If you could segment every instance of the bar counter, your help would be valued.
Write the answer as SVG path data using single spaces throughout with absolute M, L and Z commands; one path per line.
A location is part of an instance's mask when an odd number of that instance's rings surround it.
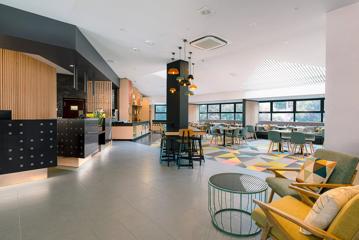
M 86 119 L 58 119 L 57 123 L 58 125 L 58 156 L 78 158 L 85 158 L 94 154 L 99 151 L 98 136 L 99 134 L 98 119 L 94 118 L 88 118 Z
M 128 140 L 130 141 L 135 140 L 149 134 L 149 121 L 128 122 L 123 122 L 115 121 L 113 122 L 112 123 L 112 139 L 115 140 Z

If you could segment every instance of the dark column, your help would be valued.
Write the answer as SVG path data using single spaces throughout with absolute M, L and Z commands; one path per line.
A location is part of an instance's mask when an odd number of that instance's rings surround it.
M 168 131 L 177 131 L 183 128 L 188 128 L 188 87 L 181 86 L 176 79 L 180 75 L 186 77 L 188 76 L 189 70 L 189 66 L 188 61 L 178 60 L 167 64 L 167 132 Z M 172 75 L 168 74 L 168 70 L 171 68 L 177 68 L 179 71 L 179 75 Z M 171 88 L 175 88 L 177 90 L 172 94 L 170 91 Z

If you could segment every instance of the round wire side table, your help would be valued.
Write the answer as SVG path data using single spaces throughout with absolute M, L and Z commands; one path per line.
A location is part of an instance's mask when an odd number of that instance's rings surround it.
M 251 236 L 259 233 L 260 229 L 251 218 L 252 211 L 255 209 L 256 205 L 252 200 L 255 199 L 266 202 L 268 185 L 264 181 L 257 177 L 249 175 L 236 173 L 222 173 L 211 176 L 208 183 L 208 209 L 211 216 L 212 222 L 217 229 L 228 234 L 236 236 Z

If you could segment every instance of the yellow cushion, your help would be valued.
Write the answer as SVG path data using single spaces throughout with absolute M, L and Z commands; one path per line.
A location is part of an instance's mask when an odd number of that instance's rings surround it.
M 350 200 L 340 211 L 333 221 L 328 229 L 328 232 L 331 233 L 339 238 L 344 240 L 355 239 L 359 239 L 359 194 L 358 194 Z
M 311 208 L 300 201 L 290 196 L 286 196 L 282 198 L 274 201 L 270 205 L 299 219 L 304 220 Z M 303 240 L 314 240 L 321 239 L 314 236 L 308 236 L 303 234 L 299 232 L 299 226 L 279 216 L 274 215 L 276 219 L 280 224 L 294 239 Z M 267 219 L 264 213 L 260 208 L 257 208 L 253 211 L 252 216 L 253 220 L 255 221 L 257 225 L 263 228 L 267 224 Z M 278 239 L 287 239 L 282 233 L 276 226 L 271 229 L 271 235 Z

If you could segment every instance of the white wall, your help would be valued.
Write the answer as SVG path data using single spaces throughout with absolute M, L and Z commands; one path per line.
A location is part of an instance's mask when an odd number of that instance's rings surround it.
M 327 70 L 326 89 L 326 98 L 325 109 L 326 113 L 325 120 L 325 148 L 332 150 L 339 151 L 359 156 L 359 4 L 357 3 L 328 13 L 327 18 L 327 53 L 326 66 Z
M 255 101 L 247 100 L 245 102 L 245 121 L 246 125 L 251 125 L 255 126 L 258 124 L 259 106 L 259 102 Z
M 197 105 L 189 104 L 188 109 L 188 121 L 191 122 L 198 122 L 199 120 L 199 106 Z

